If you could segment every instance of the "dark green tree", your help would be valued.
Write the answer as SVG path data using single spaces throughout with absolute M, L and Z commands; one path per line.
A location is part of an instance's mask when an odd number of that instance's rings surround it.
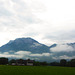
M 9 62 L 9 64 L 16 63 L 16 60 L 15 59 L 11 59 Z
M 75 67 L 75 59 L 73 59 L 69 62 L 71 63 L 71 67 Z
M 60 66 L 60 63 L 58 62 L 51 62 L 50 65 L 53 66 Z
M 34 61 L 34 66 L 40 66 L 41 65 L 40 62 L 36 61 Z
M 39 63 L 43 66 L 47 66 L 49 64 L 46 62 L 41 62 Z
M 60 66 L 66 66 L 67 62 L 65 59 L 61 59 L 60 62 Z
M 8 64 L 8 58 L 2 57 L 0 59 L 0 63 L 1 65 L 5 65 Z

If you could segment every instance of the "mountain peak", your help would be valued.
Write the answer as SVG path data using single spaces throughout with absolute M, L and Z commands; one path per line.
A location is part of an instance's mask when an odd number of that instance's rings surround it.
M 17 51 L 21 51 L 19 50 L 25 51 L 29 51 L 33 53 L 40 53 L 45 52 L 49 52 L 49 47 L 43 44 L 42 44 L 35 40 L 29 37 L 27 38 L 18 38 L 14 40 L 11 40 L 6 44 L 1 47 L 0 46 L 0 51 L 3 51 L 4 52 L 12 50 L 16 52 Z
M 34 40 L 34 39 L 29 37 L 25 38 L 24 37 L 22 38 L 16 38 L 15 40 L 11 40 L 7 43 L 10 44 L 14 42 L 17 43 L 32 43 L 30 44 L 36 43 L 40 43 L 38 41 Z
M 37 43 L 39 42 L 35 40 L 29 37 L 27 38 L 18 38 L 13 41 L 20 43 L 18 42 L 22 43 L 20 42 L 27 43 L 31 43 L 31 44 L 35 42 Z
M 56 44 L 52 44 L 50 47 L 50 48 L 55 47 L 58 45 Z

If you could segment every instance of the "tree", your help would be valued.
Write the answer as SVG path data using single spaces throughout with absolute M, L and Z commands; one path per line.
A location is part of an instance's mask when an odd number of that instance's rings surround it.
M 61 59 L 60 62 L 60 66 L 66 66 L 67 61 L 65 59 Z
M 50 65 L 53 66 L 59 66 L 60 65 L 59 62 L 51 62 Z
M 40 62 L 36 61 L 34 61 L 34 66 L 40 66 L 41 65 Z
M 11 59 L 9 62 L 9 64 L 16 63 L 16 60 L 15 59 Z
M 75 67 L 75 59 L 73 59 L 69 62 L 71 63 L 71 67 Z
M 5 65 L 8 64 L 8 58 L 2 57 L 0 59 L 0 63 L 1 65 Z
M 71 61 L 68 61 L 66 64 L 67 67 L 71 67 Z
M 46 62 L 41 62 L 39 63 L 43 66 L 47 66 L 49 64 Z

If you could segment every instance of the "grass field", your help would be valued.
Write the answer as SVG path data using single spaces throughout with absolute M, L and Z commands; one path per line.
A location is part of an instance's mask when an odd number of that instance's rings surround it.
M 67 67 L 60 67 L 46 66 L 4 66 L 0 65 L 0 75 L 75 75 L 75 68 Z

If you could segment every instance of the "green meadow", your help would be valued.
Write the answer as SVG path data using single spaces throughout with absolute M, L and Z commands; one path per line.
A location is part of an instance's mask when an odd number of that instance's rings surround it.
M 71 67 L 61 67 L 47 66 L 6 66 L 0 65 L 0 75 L 75 75 L 75 68 Z

